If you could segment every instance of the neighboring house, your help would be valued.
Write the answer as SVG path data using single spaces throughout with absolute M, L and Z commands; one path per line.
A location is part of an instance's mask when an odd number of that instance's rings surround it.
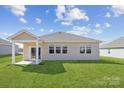
M 77 35 L 72 34 L 63 32 L 59 32 L 53 33 L 47 35 L 41 36 L 40 37 L 36 36 L 35 35 L 24 30 L 21 31 L 7 38 L 13 42 L 13 46 L 14 48 L 14 43 L 22 43 L 23 45 L 23 59 L 26 60 L 36 60 L 36 64 L 43 60 L 98 60 L 99 58 L 99 45 L 100 41 L 98 40 L 88 38 L 79 36 Z M 13 63 L 15 62 L 15 58 L 14 49 L 13 47 L 13 55 L 12 60 L 13 58 Z
M 0 38 L 0 55 L 5 55 L 12 54 L 12 44 L 10 42 Z M 18 53 L 18 46 L 16 46 L 16 51 L 14 52 Z
M 124 58 L 124 37 L 121 37 L 109 43 L 105 44 L 101 46 L 100 47 L 100 55 L 105 56 L 115 57 L 120 58 Z

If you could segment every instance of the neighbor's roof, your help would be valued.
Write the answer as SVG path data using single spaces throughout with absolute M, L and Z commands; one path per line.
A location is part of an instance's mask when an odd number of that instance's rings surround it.
M 124 37 L 121 37 L 111 42 L 100 46 L 100 48 L 124 48 Z
M 12 44 L 8 41 L 0 38 L 0 44 L 8 45 Z
M 47 34 L 49 35 L 40 36 L 40 40 L 44 41 L 45 42 L 99 42 L 101 41 L 89 38 L 76 35 L 64 32 L 55 32 L 57 33 Z

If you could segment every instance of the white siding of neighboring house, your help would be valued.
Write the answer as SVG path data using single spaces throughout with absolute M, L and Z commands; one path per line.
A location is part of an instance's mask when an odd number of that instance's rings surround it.
M 12 53 L 12 50 L 11 45 L 0 44 L 0 55 L 7 55 Z M 18 47 L 16 47 L 16 53 L 18 53 Z
M 100 49 L 100 55 L 103 56 L 107 56 L 120 58 L 124 58 L 124 48 L 122 49 L 123 48 L 119 49 L 110 49 L 110 52 L 109 54 L 108 51 L 109 49 Z

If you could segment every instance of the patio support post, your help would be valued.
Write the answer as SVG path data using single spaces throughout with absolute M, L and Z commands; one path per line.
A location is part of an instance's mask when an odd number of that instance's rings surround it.
M 40 63 L 39 62 L 39 53 L 38 55 L 39 51 L 39 47 L 38 40 L 36 42 L 36 64 Z
M 16 63 L 15 62 L 15 44 L 16 43 L 12 42 L 12 64 Z

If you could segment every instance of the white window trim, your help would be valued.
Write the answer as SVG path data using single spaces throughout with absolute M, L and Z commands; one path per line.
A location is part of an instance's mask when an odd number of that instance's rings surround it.
M 61 45 L 56 45 L 55 47 L 55 54 L 62 54 L 62 50 Z M 56 53 L 56 49 L 58 49 L 56 47 L 60 47 L 60 53 Z
M 55 46 L 53 45 L 48 45 L 48 53 L 50 55 L 54 55 L 55 53 Z M 49 50 L 50 48 L 49 47 L 54 47 L 54 53 L 50 53 Z
M 67 45 L 63 45 L 61 49 L 62 51 L 61 50 L 62 54 L 66 55 L 67 54 L 68 54 L 68 46 Z M 64 53 L 63 52 L 63 47 L 67 47 L 67 53 Z
M 91 55 L 92 53 L 92 45 L 84 44 L 85 45 L 81 45 L 80 48 L 83 46 L 85 47 L 85 53 L 79 53 L 82 55 L 86 54 L 87 55 Z M 87 51 L 87 46 L 90 46 L 91 48 L 91 53 L 87 53 L 86 49 Z
M 62 45 L 56 44 L 52 45 L 54 44 L 49 44 L 48 47 L 48 54 L 52 55 L 56 54 L 57 56 L 58 54 L 61 55 L 59 54 L 64 55 L 68 54 L 68 48 L 69 50 L 68 45 Z M 54 53 L 52 54 L 49 53 L 49 47 L 52 46 L 54 47 Z M 67 53 L 63 53 L 62 51 L 64 46 L 68 47 L 67 48 Z M 56 53 L 56 47 L 60 47 L 61 52 L 60 53 Z
M 81 47 L 84 47 L 85 52 L 83 53 L 79 53 L 82 54 L 82 55 L 86 54 L 86 45 L 81 45 L 80 47 L 80 51 L 79 52 L 81 51 Z
M 87 51 L 85 51 L 87 55 L 91 55 L 92 54 L 92 45 L 86 45 L 85 49 L 87 50 L 87 46 L 90 46 L 91 52 L 91 53 L 87 53 Z M 89 48 L 88 47 L 88 49 L 89 49 Z

